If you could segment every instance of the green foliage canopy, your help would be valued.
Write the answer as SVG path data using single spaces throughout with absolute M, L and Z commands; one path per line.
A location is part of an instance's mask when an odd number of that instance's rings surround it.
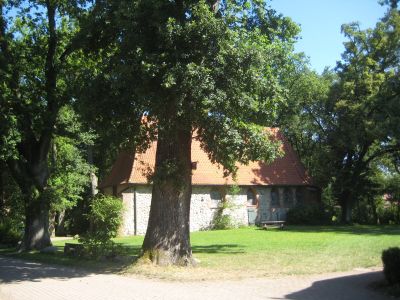
M 88 19 L 85 23 L 98 28 L 100 23 L 103 27 L 102 38 L 94 37 L 111 53 L 103 65 L 112 75 L 107 78 L 102 74 L 96 76 L 97 82 L 101 82 L 106 96 L 100 97 L 130 112 L 135 106 L 139 122 L 141 114 L 145 114 L 153 132 L 176 126 L 189 126 L 198 130 L 196 136 L 213 161 L 219 162 L 230 172 L 235 171 L 235 162 L 239 161 L 243 163 L 258 159 L 271 160 L 277 155 L 277 145 L 266 137 L 264 127 L 274 125 L 277 108 L 284 101 L 285 87 L 284 83 L 285 75 L 296 60 L 292 47 L 300 28 L 289 19 L 278 14 L 262 1 L 220 1 L 218 13 L 211 9 L 208 1 L 180 1 L 174 2 L 152 1 L 123 1 L 116 4 L 111 1 L 98 2 L 92 12 L 101 12 L 103 23 L 97 18 Z M 104 46 L 105 40 L 114 47 L 110 49 Z M 114 29 L 114 40 L 108 38 Z M 95 96 L 100 95 L 95 88 Z M 125 122 L 122 115 L 120 122 Z
M 60 129 L 65 125 L 60 117 L 60 111 L 73 103 L 73 87 L 70 83 L 75 80 L 75 72 L 81 63 L 73 40 L 79 31 L 77 21 L 89 7 L 87 2 L 82 0 L 72 1 L 59 0 L 55 1 L 0 1 L 0 153 L 0 158 L 7 166 L 10 173 L 22 192 L 25 211 L 25 232 L 22 249 L 42 248 L 50 244 L 48 232 L 48 213 L 51 202 L 59 204 L 63 197 L 72 199 L 81 187 L 82 181 L 71 180 L 64 185 L 60 183 L 60 173 L 51 173 L 63 163 L 61 159 L 55 160 L 50 168 L 49 153 L 58 146 L 64 153 L 75 151 L 71 148 L 67 149 L 67 144 L 72 145 L 71 140 L 54 140 L 56 135 L 63 136 L 66 132 Z M 82 169 L 77 172 L 85 173 L 85 167 L 81 164 Z M 71 192 L 68 196 L 58 191 Z M 58 156 L 53 152 L 53 159 Z M 52 188 L 48 187 L 51 180 Z
M 361 30 L 356 22 L 342 26 L 342 30 L 348 40 L 345 44 L 345 50 L 335 72 L 327 70 L 320 76 L 308 71 L 301 71 L 294 77 L 291 93 L 294 114 L 283 123 L 288 135 L 314 176 L 322 186 L 329 186 L 334 196 L 342 207 L 344 220 L 350 221 L 352 205 L 359 200 L 366 197 L 372 192 L 378 192 L 374 178 L 377 173 L 377 163 L 384 158 L 396 160 L 400 152 L 400 129 L 398 125 L 400 120 L 400 83 L 399 79 L 400 63 L 400 16 L 396 5 L 397 1 L 390 1 L 391 5 L 384 17 L 379 21 L 373 29 Z

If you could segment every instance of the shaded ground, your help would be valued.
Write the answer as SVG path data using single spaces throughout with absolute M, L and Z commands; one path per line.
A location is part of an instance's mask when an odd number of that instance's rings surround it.
M 39 299 L 44 300 L 69 299 L 94 299 L 98 300 L 109 299 L 216 299 L 277 299 L 310 300 L 314 299 L 369 300 L 380 300 L 393 299 L 379 294 L 370 288 L 371 283 L 382 280 L 382 273 L 378 270 L 360 269 L 349 272 L 320 275 L 286 277 L 275 279 L 254 279 L 223 281 L 181 282 L 171 282 L 122 276 L 110 274 L 97 274 L 67 267 L 52 266 L 40 263 L 36 263 L 0 256 L 0 300 L 12 300 Z

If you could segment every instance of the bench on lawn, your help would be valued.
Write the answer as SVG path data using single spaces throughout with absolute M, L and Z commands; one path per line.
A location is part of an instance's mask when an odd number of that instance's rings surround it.
M 278 228 L 282 229 L 284 227 L 285 221 L 262 221 L 260 222 L 261 226 L 265 229 L 272 228 Z
M 65 243 L 64 250 L 64 255 L 69 256 L 75 257 L 79 257 L 83 252 L 84 251 L 84 247 L 83 244 L 69 243 Z

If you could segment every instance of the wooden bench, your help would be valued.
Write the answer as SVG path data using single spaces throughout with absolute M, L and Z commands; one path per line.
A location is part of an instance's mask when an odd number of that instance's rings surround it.
M 283 229 L 284 227 L 285 221 L 261 221 L 260 223 L 263 228 L 263 229 L 274 228 L 278 228 Z
M 81 256 L 84 250 L 84 246 L 81 244 L 69 243 L 65 243 L 64 250 L 64 255 L 68 256 L 77 257 Z

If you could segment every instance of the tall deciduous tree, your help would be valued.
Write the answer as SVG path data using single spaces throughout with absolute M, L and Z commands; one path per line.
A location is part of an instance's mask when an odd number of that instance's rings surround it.
M 331 118 L 331 112 L 327 107 L 327 103 L 330 89 L 337 78 L 337 76 L 334 72 L 325 70 L 321 76 L 315 72 L 309 70 L 306 65 L 301 65 L 293 75 L 289 77 L 288 83 L 289 91 L 286 104 L 280 111 L 278 121 L 278 126 L 284 131 L 285 135 L 290 141 L 299 157 L 312 177 L 316 185 L 321 187 L 325 187 L 330 183 L 333 175 L 330 157 L 330 149 L 327 142 L 328 128 L 327 123 L 329 123 Z
M 13 177 L 18 184 L 24 197 L 25 215 L 25 231 L 21 249 L 40 249 L 51 244 L 48 228 L 49 220 L 50 197 L 46 195 L 50 173 L 48 158 L 60 109 L 72 100 L 68 84 L 74 80 L 74 60 L 69 59 L 74 47 L 71 42 L 77 31 L 75 24 L 78 17 L 87 8 L 84 0 L 69 1 L 54 0 L 38 1 L 2 1 L 0 3 L 0 70 L 1 84 L 0 88 L 1 132 L 1 142 L 0 147 L 1 159 L 6 162 Z
M 398 125 L 400 120 L 400 82 L 399 78 L 400 66 L 400 14 L 396 8 L 391 8 L 374 29 L 360 30 L 357 23 L 343 26 L 343 31 L 349 40 L 345 45 L 346 50 L 343 55 L 343 62 L 339 63 L 337 69 L 339 79 L 332 89 L 328 105 L 332 116 L 329 126 L 328 142 L 332 152 L 336 177 L 333 183 L 334 191 L 342 208 L 342 219 L 351 222 L 351 210 L 358 195 L 363 189 L 363 181 L 367 176 L 373 161 L 387 154 L 395 154 L 400 152 L 400 129 Z
M 397 1 L 390 1 L 390 9 L 374 29 L 360 30 L 359 25 L 355 23 L 343 26 L 343 31 L 348 40 L 345 44 L 345 51 L 334 73 L 326 72 L 320 76 L 303 71 L 293 83 L 294 89 L 291 94 L 291 100 L 299 99 L 297 109 L 288 123 L 285 124 L 290 137 L 300 149 L 306 163 L 310 163 L 312 174 L 325 186 L 330 184 L 334 196 L 342 207 L 342 221 L 351 223 L 352 209 L 357 200 L 366 196 L 370 190 L 366 186 L 371 184 L 374 171 L 374 163 L 383 157 L 390 156 L 397 157 L 400 151 L 400 129 L 399 125 L 400 107 L 400 83 L 399 79 L 400 63 L 400 16 L 396 5 Z
M 100 12 L 92 23 L 99 24 L 99 15 L 109 19 L 101 33 L 108 37 L 107 29 L 114 29 L 116 38 L 113 42 L 116 47 L 109 60 L 113 65 L 112 77 L 105 79 L 113 84 L 108 89 L 125 95 L 121 104 L 127 109 L 136 105 L 147 117 L 147 126 L 152 128 L 157 137 L 157 149 L 155 170 L 150 179 L 153 185 L 151 209 L 147 231 L 142 248 L 143 256 L 158 264 L 172 264 L 187 265 L 193 263 L 189 233 L 189 220 L 191 189 L 191 147 L 192 137 L 198 140 L 213 162 L 218 162 L 225 168 L 226 173 L 235 172 L 235 162 L 247 163 L 251 160 L 271 160 L 278 154 L 277 142 L 270 139 L 264 128 L 274 124 L 277 108 L 284 99 L 285 90 L 284 86 L 285 74 L 295 58 L 292 54 L 295 37 L 299 29 L 291 20 L 278 14 L 262 1 L 172 1 L 149 0 L 145 1 L 120 1 L 117 5 L 112 1 L 97 2 L 97 8 Z M 148 135 L 147 140 L 153 137 Z

